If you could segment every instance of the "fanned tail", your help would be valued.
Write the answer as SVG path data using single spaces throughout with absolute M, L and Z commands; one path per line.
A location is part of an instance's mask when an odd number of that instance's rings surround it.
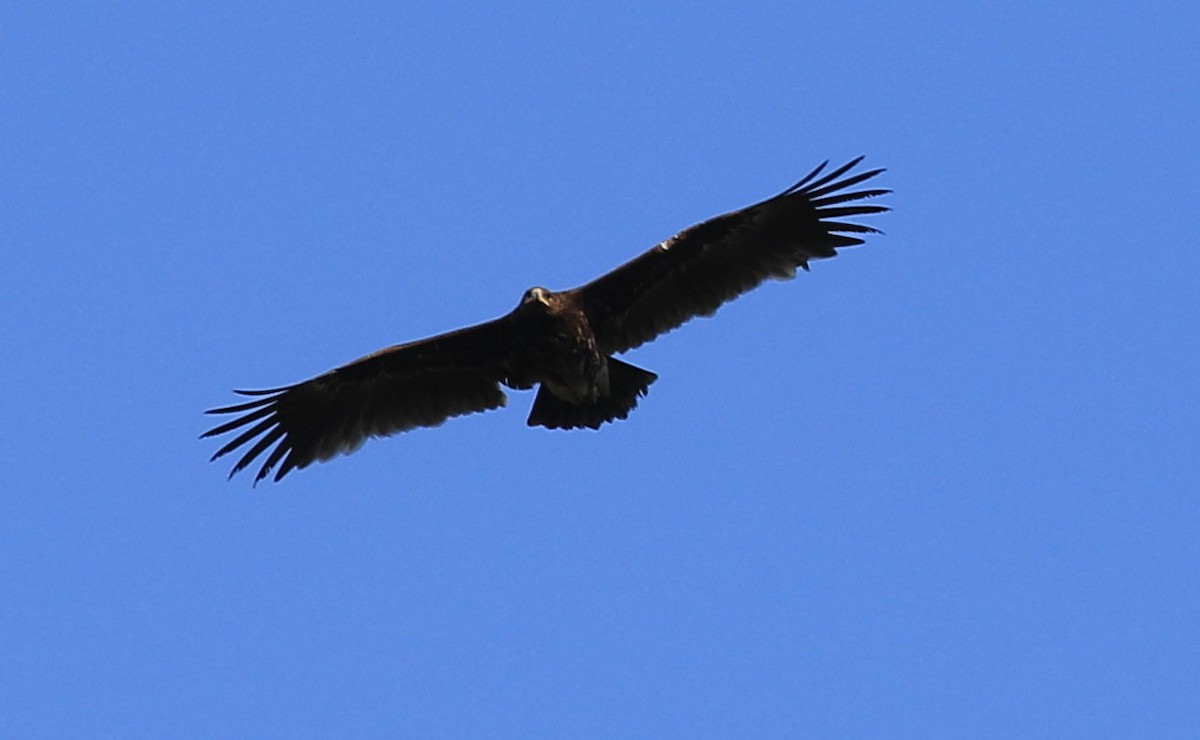
M 649 385 L 657 379 L 657 375 L 609 356 L 607 360 L 608 366 L 609 395 L 589 404 L 575 404 L 557 397 L 543 383 L 539 388 L 527 422 L 528 426 L 541 426 L 551 429 L 598 428 L 604 423 L 626 418 L 632 409 L 636 407 L 638 398 L 647 394 Z

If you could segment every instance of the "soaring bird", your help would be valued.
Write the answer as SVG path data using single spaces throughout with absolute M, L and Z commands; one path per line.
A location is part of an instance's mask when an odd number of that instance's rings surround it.
M 278 464 L 275 482 L 294 469 L 355 451 L 368 437 L 383 437 L 416 428 L 438 426 L 449 418 L 504 406 L 507 400 L 501 385 L 522 391 L 539 386 L 526 424 L 554 429 L 596 428 L 627 416 L 658 376 L 613 357 L 641 345 L 697 316 L 711 316 L 720 306 L 772 278 L 791 279 L 813 259 L 834 257 L 837 249 L 863 244 L 862 234 L 879 233 L 876 229 L 844 219 L 881 213 L 889 208 L 861 201 L 887 194 L 889 189 L 850 189 L 882 173 L 882 168 L 848 174 L 863 158 L 859 157 L 826 173 L 827 161 L 777 196 L 691 226 L 609 273 L 574 289 L 558 292 L 541 287 L 528 288 L 513 311 L 494 320 L 425 339 L 386 348 L 300 383 L 268 390 L 234 391 L 253 400 L 206 411 L 237 416 L 202 434 L 204 438 L 241 430 L 212 456 L 212 461 L 249 444 L 230 472 L 230 478 L 267 452 L 253 482 L 265 479 Z

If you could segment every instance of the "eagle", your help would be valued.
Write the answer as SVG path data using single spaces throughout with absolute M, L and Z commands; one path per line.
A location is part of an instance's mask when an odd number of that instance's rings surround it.
M 513 310 L 498 319 L 428 338 L 385 348 L 303 382 L 273 389 L 233 391 L 251 400 L 206 411 L 235 417 L 203 433 L 202 438 L 239 432 L 212 455 L 210 462 L 249 445 L 228 474 L 230 478 L 266 453 L 253 484 L 272 474 L 277 482 L 293 470 L 357 450 L 366 439 L 440 425 L 449 418 L 503 407 L 507 401 L 502 386 L 521 391 L 539 386 L 526 424 L 554 429 L 598 428 L 605 423 L 627 418 L 658 375 L 615 358 L 698 316 L 710 316 L 722 305 L 770 279 L 793 279 L 798 267 L 807 271 L 811 260 L 835 256 L 837 249 L 864 244 L 863 234 L 880 234 L 877 229 L 845 219 L 886 212 L 887 206 L 862 202 L 891 192 L 886 189 L 851 189 L 885 171 L 879 168 L 850 174 L 862 157 L 827 172 L 827 160 L 777 196 L 689 227 L 612 271 L 581 286 L 563 291 L 529 287 Z

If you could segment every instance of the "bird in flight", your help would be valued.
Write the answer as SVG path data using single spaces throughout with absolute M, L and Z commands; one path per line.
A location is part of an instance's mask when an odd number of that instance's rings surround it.
M 883 213 L 888 207 L 861 202 L 891 192 L 885 189 L 851 189 L 883 172 L 882 168 L 848 174 L 863 158 L 859 157 L 829 172 L 824 162 L 796 184 L 771 199 L 695 224 L 614 270 L 579 287 L 559 292 L 540 287 L 528 288 L 513 311 L 494 320 L 433 337 L 386 348 L 303 382 L 269 390 L 234 391 L 253 400 L 206 411 L 237 416 L 203 433 L 204 438 L 239 431 L 210 458 L 214 460 L 249 445 L 230 471 L 230 477 L 267 453 L 254 479 L 255 485 L 275 471 L 276 482 L 295 469 L 355 451 L 367 439 L 440 424 L 452 417 L 503 407 L 507 400 L 501 386 L 524 391 L 539 386 L 526 424 L 554 429 L 596 428 L 627 416 L 658 376 L 615 358 L 698 316 L 710 316 L 723 304 L 771 279 L 790 279 L 813 259 L 834 257 L 837 249 L 863 244 L 862 234 L 879 233 L 875 228 L 843 219 Z

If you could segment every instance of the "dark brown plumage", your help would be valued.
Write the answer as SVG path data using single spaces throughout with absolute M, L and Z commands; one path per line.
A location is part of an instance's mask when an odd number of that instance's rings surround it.
M 501 407 L 507 402 L 500 385 L 521 390 L 539 387 L 527 424 L 555 429 L 590 428 L 627 416 L 658 376 L 612 357 L 643 344 L 697 316 L 711 316 L 719 306 L 771 278 L 790 279 L 811 260 L 835 256 L 837 249 L 864 243 L 860 235 L 878 230 L 842 219 L 885 212 L 887 207 L 857 202 L 889 193 L 885 189 L 847 190 L 883 172 L 880 168 L 843 177 L 862 157 L 823 175 L 826 162 L 774 198 L 694 225 L 611 272 L 582 286 L 561 293 L 532 287 L 513 311 L 495 320 L 434 337 L 387 348 L 296 385 L 261 391 L 236 391 L 252 400 L 206 412 L 238 416 L 204 433 L 203 437 L 240 432 L 213 455 L 213 460 L 249 444 L 229 475 L 244 469 L 270 449 L 255 478 L 255 484 L 277 467 L 276 482 L 293 469 L 356 450 L 368 438 L 439 425 L 451 417 Z

